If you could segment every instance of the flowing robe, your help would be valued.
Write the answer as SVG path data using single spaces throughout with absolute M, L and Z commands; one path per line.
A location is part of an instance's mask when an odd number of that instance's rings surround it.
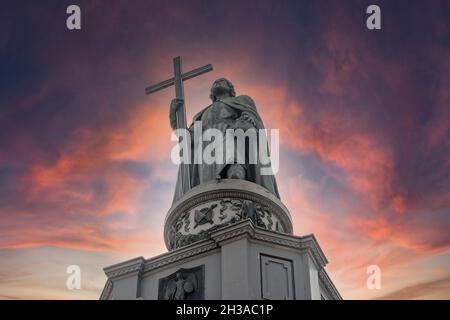
M 214 180 L 218 177 L 226 178 L 226 169 L 230 162 L 236 162 L 236 142 L 234 155 L 231 160 L 225 148 L 226 130 L 242 128 L 244 130 L 250 126 L 257 130 L 265 128 L 256 108 L 255 104 L 249 96 L 242 95 L 237 97 L 229 97 L 215 101 L 210 105 L 194 116 L 193 123 L 189 129 L 191 133 L 191 163 L 189 167 L 192 187 Z M 198 155 L 194 152 L 200 147 L 202 151 L 211 141 L 200 141 L 194 137 L 194 121 L 201 121 L 203 132 L 208 129 L 216 129 L 223 133 L 223 153 L 227 157 L 223 163 L 218 163 L 206 164 L 204 161 L 200 164 L 195 164 L 194 158 Z M 246 180 L 253 182 L 262 186 L 279 198 L 278 190 L 275 178 L 272 174 L 268 175 L 261 175 L 261 167 L 270 167 L 270 163 L 265 165 L 261 164 L 259 155 L 257 152 L 257 163 L 253 164 L 245 163 L 244 167 L 246 171 Z M 179 169 L 173 202 L 174 202 L 183 196 L 181 180 L 181 172 Z M 260 147 L 259 137 L 256 146 L 249 146 L 259 150 Z M 248 160 L 248 144 L 245 151 L 246 160 Z M 242 120 L 244 113 L 251 121 Z M 265 140 L 266 152 L 268 153 L 267 141 Z

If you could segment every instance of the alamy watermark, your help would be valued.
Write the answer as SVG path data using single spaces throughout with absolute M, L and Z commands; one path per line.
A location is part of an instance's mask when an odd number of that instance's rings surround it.
M 366 25 L 367 29 L 372 30 L 381 30 L 381 8 L 377 5 L 371 5 L 367 7 L 366 12 L 366 13 L 371 15 L 366 19 Z
M 69 15 L 66 20 L 66 26 L 68 30 L 80 30 L 81 28 L 81 10 L 79 6 L 77 5 L 71 5 L 67 7 L 66 12 Z
M 366 282 L 367 289 L 372 290 L 377 289 L 375 290 L 380 290 L 381 288 L 381 270 L 379 266 L 377 265 L 372 265 L 368 266 L 366 271 L 369 275 Z
M 366 25 L 367 29 L 372 30 L 381 30 L 381 8 L 377 5 L 373 4 L 368 6 L 365 13 L 369 15 L 366 20 Z M 69 16 L 66 19 L 66 26 L 68 30 L 81 30 L 81 9 L 79 5 L 69 5 L 66 10 L 66 12 Z
M 81 288 L 81 268 L 77 265 L 71 265 L 66 268 L 66 273 L 69 274 L 66 281 L 66 288 L 69 290 L 80 290 Z
M 175 129 L 172 135 L 172 141 L 179 141 L 179 143 L 172 148 L 171 159 L 174 164 L 205 164 L 209 165 L 214 164 L 260 164 L 260 175 L 269 175 L 276 174 L 279 169 L 279 129 L 260 129 L 250 128 L 244 131 L 243 129 L 226 129 L 225 133 L 219 129 L 213 128 L 202 130 L 202 121 L 194 121 L 193 130 L 183 129 Z M 267 136 L 270 132 L 270 152 Z

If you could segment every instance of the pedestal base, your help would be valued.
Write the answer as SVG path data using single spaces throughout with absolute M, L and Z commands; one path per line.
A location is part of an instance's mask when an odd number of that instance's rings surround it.
M 108 267 L 104 269 L 108 279 L 100 299 L 178 299 L 183 300 L 206 299 L 240 299 L 245 300 L 278 299 L 298 300 L 341 299 L 339 293 L 328 276 L 324 268 L 327 261 L 314 236 L 298 237 L 257 227 L 249 220 L 244 220 L 235 224 L 215 230 L 205 239 L 147 260 L 141 257 Z

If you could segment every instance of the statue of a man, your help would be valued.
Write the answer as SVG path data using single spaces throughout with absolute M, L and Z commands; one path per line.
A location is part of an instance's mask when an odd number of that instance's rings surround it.
M 244 179 L 253 182 L 262 186 L 279 198 L 279 195 L 276 182 L 273 174 L 261 174 L 261 167 L 267 167 L 267 164 L 263 166 L 258 158 L 256 163 L 248 162 L 250 148 L 260 149 L 259 138 L 256 146 L 248 146 L 248 141 L 243 156 L 246 160 L 244 164 L 236 161 L 237 153 L 243 152 L 235 149 L 232 158 L 228 158 L 220 164 L 216 162 L 209 164 L 204 162 L 200 164 L 195 164 L 194 157 L 196 148 L 203 148 L 211 142 L 200 141 L 194 138 L 194 123 L 200 120 L 203 132 L 209 129 L 214 129 L 219 130 L 225 138 L 227 129 L 241 129 L 245 131 L 249 129 L 264 129 L 263 123 L 258 113 L 254 102 L 249 96 L 245 95 L 236 96 L 234 87 L 230 81 L 224 78 L 215 81 L 212 86 L 210 96 L 212 104 L 206 107 L 193 118 L 193 123 L 189 128 L 191 139 L 191 161 L 189 167 L 192 187 L 213 180 L 221 178 L 236 179 Z M 176 111 L 184 101 L 175 99 L 171 101 L 170 114 L 170 121 L 172 129 L 176 129 Z M 174 202 L 180 198 L 183 194 L 181 182 L 181 175 L 179 171 L 174 198 Z M 268 153 L 267 141 L 263 140 L 266 145 L 266 150 Z M 224 144 L 224 153 L 226 148 Z

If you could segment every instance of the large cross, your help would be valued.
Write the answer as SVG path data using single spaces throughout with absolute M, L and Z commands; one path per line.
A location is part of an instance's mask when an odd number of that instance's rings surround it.
M 174 77 L 151 86 L 147 87 L 145 91 L 147 95 L 171 86 L 175 85 L 175 93 L 176 99 L 183 101 L 182 105 L 178 108 L 176 113 L 177 123 L 177 129 L 186 129 L 187 127 L 184 97 L 183 81 L 190 79 L 213 70 L 212 64 L 209 64 L 182 74 L 182 66 L 181 57 L 176 57 L 173 59 L 174 73 Z M 190 173 L 188 164 L 180 163 L 182 189 L 184 194 L 191 189 Z M 191 146 L 185 146 L 184 151 L 189 152 Z M 190 154 L 188 154 L 188 159 L 190 159 Z

